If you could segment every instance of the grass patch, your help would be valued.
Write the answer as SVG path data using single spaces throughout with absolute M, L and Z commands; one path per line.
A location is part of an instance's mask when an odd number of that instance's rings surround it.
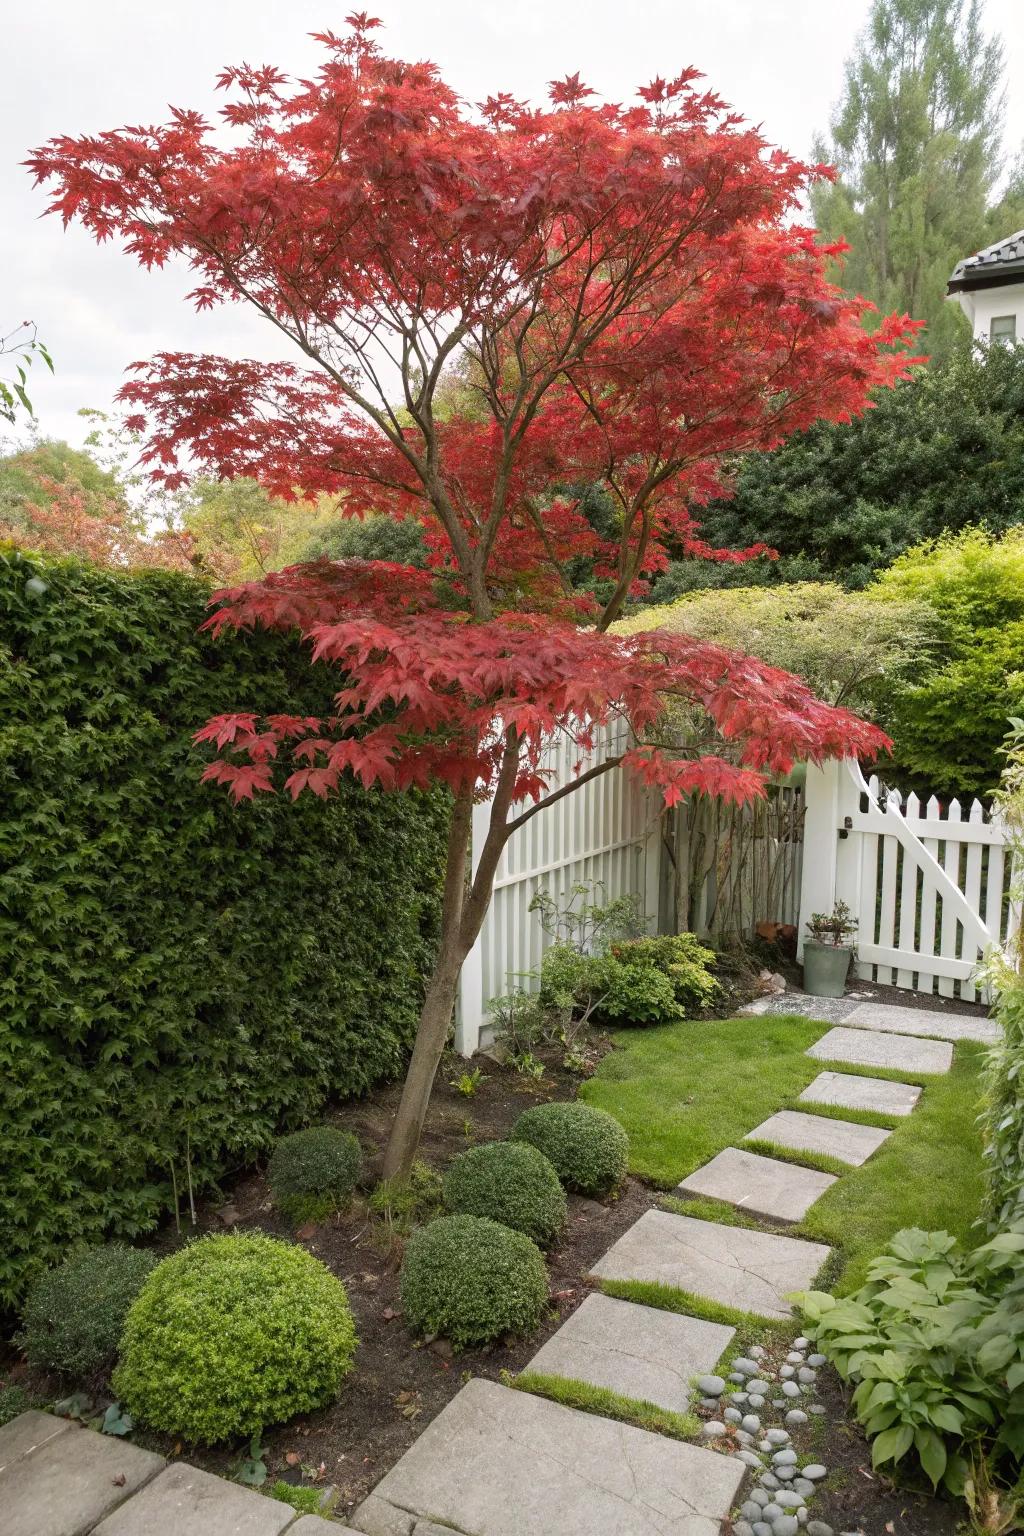
M 692 1440 L 700 1431 L 700 1422 L 695 1415 L 668 1410 L 648 1401 L 633 1399 L 583 1381 L 526 1370 L 515 1377 L 507 1375 L 503 1378 L 509 1386 L 585 1412 L 631 1424 L 679 1440 Z
M 742 1143 L 742 1149 L 761 1156 L 834 1175 L 841 1176 L 850 1170 L 851 1165 L 839 1158 L 806 1149 L 784 1146 L 766 1139 L 756 1138 L 747 1138 Z
M 748 1213 L 721 1201 L 708 1197 L 698 1196 L 691 1199 L 683 1199 L 670 1195 L 665 1195 L 659 1198 L 659 1207 L 668 1212 L 696 1219 L 715 1222 L 725 1225 L 751 1229 L 760 1229 L 762 1224 Z
M 863 1284 L 869 1263 L 901 1228 L 915 1226 L 928 1230 L 945 1229 L 969 1248 L 977 1241 L 972 1229 L 980 1207 L 984 1184 L 981 1139 L 976 1121 L 981 1099 L 980 1069 L 986 1048 L 970 1041 L 956 1044 L 953 1065 L 948 1075 L 931 1079 L 913 1114 L 900 1120 L 893 1133 L 865 1165 L 850 1170 L 815 1203 L 799 1227 L 800 1234 L 842 1248 L 848 1262 L 836 1289 L 842 1295 Z
M 816 1061 L 818 1070 L 885 1080 L 926 1088 L 931 1084 L 942 1080 L 944 1074 L 930 1074 L 830 1059 Z M 871 1034 L 870 1030 L 863 1030 L 864 1035 Z
M 741 1309 L 733 1308 L 687 1291 L 656 1282 L 605 1279 L 600 1282 L 601 1291 L 606 1295 L 740 1329 L 747 1333 L 759 1331 L 797 1336 L 794 1322 L 765 1318 Z
M 620 1048 L 603 1059 L 594 1077 L 580 1088 L 580 1097 L 613 1113 L 630 1135 L 630 1164 L 632 1171 L 662 1188 L 671 1188 L 725 1147 L 732 1145 L 810 1083 L 822 1067 L 802 1053 L 830 1027 L 822 1022 L 789 1015 L 764 1015 L 736 1019 L 677 1024 L 617 1034 Z

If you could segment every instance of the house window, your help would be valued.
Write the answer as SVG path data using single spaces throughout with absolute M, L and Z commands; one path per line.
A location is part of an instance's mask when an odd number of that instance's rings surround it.
M 993 317 L 990 326 L 990 339 L 993 343 L 997 341 L 1013 343 L 1016 339 L 1016 315 L 1006 315 Z

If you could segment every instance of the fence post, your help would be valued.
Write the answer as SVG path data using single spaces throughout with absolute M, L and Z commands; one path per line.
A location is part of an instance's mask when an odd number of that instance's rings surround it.
M 845 770 L 842 762 L 831 760 L 821 765 L 807 763 L 803 858 L 798 926 L 798 958 L 802 957 L 804 941 L 804 926 L 813 912 L 830 912 L 835 904 L 838 863 L 841 785 L 840 776 Z
M 483 960 L 487 918 L 462 966 L 457 996 L 454 1047 L 456 1052 L 469 1058 L 478 1050 L 484 1018 L 484 994 Z M 470 848 L 471 879 L 476 873 L 490 815 L 490 800 L 475 805 L 473 809 Z

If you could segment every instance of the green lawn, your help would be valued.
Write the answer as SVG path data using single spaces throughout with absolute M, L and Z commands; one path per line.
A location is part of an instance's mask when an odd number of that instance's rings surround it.
M 743 1136 L 778 1109 L 797 1107 L 796 1098 L 825 1065 L 803 1054 L 830 1026 L 798 1016 L 770 1015 L 618 1032 L 618 1049 L 605 1058 L 595 1076 L 581 1090 L 582 1098 L 615 1114 L 631 1136 L 631 1170 L 661 1188 L 670 1188 L 726 1146 L 741 1144 Z M 892 1136 L 864 1166 L 849 1170 L 812 1209 L 799 1231 L 840 1249 L 846 1262 L 839 1290 L 861 1283 L 867 1263 L 902 1226 L 943 1227 L 966 1241 L 980 1205 L 983 1177 L 978 1127 L 980 1047 L 964 1044 L 956 1047 L 954 1067 L 948 1076 L 921 1078 L 909 1073 L 904 1080 L 926 1084 L 918 1109 L 904 1120 L 851 1115 L 895 1128 Z M 897 1076 L 834 1063 L 845 1072 Z

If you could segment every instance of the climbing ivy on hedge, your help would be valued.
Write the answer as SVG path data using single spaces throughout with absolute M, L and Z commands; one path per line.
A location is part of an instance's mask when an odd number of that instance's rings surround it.
M 238 707 L 316 713 L 329 699 L 332 677 L 311 666 L 296 643 L 262 633 L 221 645 L 198 633 L 208 595 L 202 582 L 170 572 L 116 573 L 0 548 L 0 1168 L 0 1305 L 16 1303 L 31 1275 L 78 1243 L 150 1229 L 192 1179 L 200 1188 L 267 1147 L 275 1133 L 313 1117 L 328 1096 L 356 1093 L 399 1070 L 414 1027 L 435 933 L 444 812 L 440 800 L 347 789 L 327 806 L 267 796 L 240 811 L 202 784 L 190 733 L 210 715 Z

